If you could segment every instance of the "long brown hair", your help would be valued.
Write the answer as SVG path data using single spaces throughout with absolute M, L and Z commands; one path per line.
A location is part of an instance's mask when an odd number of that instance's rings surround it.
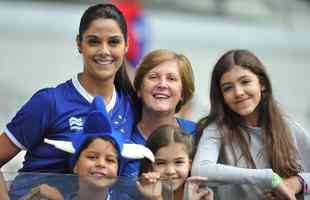
M 210 101 L 211 107 L 209 115 L 201 119 L 198 123 L 197 144 L 204 129 L 212 123 L 215 123 L 219 129 L 222 137 L 221 155 L 224 160 L 226 160 L 223 149 L 227 146 L 231 147 L 235 144 L 239 146 L 246 161 L 249 168 L 256 168 L 256 166 L 250 152 L 249 143 L 251 139 L 250 135 L 246 133 L 241 117 L 231 110 L 226 104 L 223 97 L 220 86 L 220 82 L 222 75 L 236 65 L 237 65 L 249 70 L 259 78 L 260 83 L 265 88 L 262 92 L 262 98 L 257 108 L 256 108 L 259 114 L 258 119 L 258 123 L 262 131 L 262 140 L 264 148 L 267 152 L 273 170 L 281 176 L 286 177 L 294 175 L 301 171 L 301 166 L 298 161 L 298 154 L 292 138 L 291 132 L 277 103 L 273 97 L 271 83 L 264 66 L 262 63 L 254 54 L 247 50 L 232 50 L 227 52 L 219 59 L 214 68 L 212 73 L 210 89 Z M 236 161 L 236 153 L 232 147 L 232 153 Z

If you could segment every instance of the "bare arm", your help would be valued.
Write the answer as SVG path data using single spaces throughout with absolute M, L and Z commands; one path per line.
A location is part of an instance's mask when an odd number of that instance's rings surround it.
M 15 156 L 20 152 L 20 149 L 9 139 L 7 135 L 3 132 L 0 136 L 0 168 Z
M 0 135 L 0 168 L 10 160 L 16 155 L 21 151 L 20 150 L 7 136 L 4 132 Z M 7 200 L 9 199 L 8 194 L 6 183 L 3 176 L 2 171 L 0 173 L 0 199 Z

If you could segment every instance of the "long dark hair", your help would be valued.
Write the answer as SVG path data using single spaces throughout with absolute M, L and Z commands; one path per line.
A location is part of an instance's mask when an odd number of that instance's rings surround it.
M 247 50 L 231 50 L 226 53 L 219 59 L 214 68 L 212 73 L 210 89 L 210 99 L 211 109 L 209 115 L 201 119 L 198 123 L 197 144 L 204 129 L 212 123 L 215 123 L 219 129 L 222 136 L 221 155 L 225 162 L 225 157 L 223 149 L 228 146 L 232 147 L 233 143 L 239 146 L 245 159 L 246 159 L 249 168 L 256 168 L 254 161 L 250 153 L 249 143 L 251 139 L 250 135 L 246 134 L 241 117 L 231 110 L 226 104 L 223 97 L 220 86 L 220 81 L 224 73 L 231 69 L 233 66 L 237 65 L 249 70 L 257 76 L 260 82 L 260 84 L 264 86 L 264 90 L 262 91 L 261 100 L 257 108 L 256 108 L 259 114 L 258 119 L 258 123 L 262 130 L 262 142 L 271 162 L 272 169 L 282 177 L 286 177 L 294 175 L 301 171 L 301 166 L 298 161 L 298 154 L 292 138 L 291 132 L 288 126 L 283 114 L 273 96 L 271 83 L 264 66 L 262 63 L 254 54 Z M 236 152 L 232 149 L 235 160 L 236 160 Z
M 80 42 L 82 41 L 84 32 L 88 29 L 91 23 L 95 20 L 100 18 L 107 19 L 112 19 L 116 21 L 119 26 L 122 33 L 127 44 L 128 41 L 128 34 L 126 21 L 124 16 L 118 8 L 112 4 L 98 4 L 91 6 L 84 12 L 80 21 L 78 39 Z M 125 58 L 123 63 L 116 73 L 114 82 L 115 86 L 118 91 L 122 91 L 129 96 L 129 98 L 133 106 L 136 102 L 137 97 L 127 72 L 127 62 Z

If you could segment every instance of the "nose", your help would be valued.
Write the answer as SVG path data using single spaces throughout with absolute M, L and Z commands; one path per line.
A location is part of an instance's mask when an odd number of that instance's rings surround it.
M 101 167 L 101 168 L 106 166 L 106 163 L 104 158 L 98 158 L 95 163 L 96 167 Z
M 161 77 L 158 82 L 157 86 L 160 88 L 167 88 L 168 86 L 168 81 L 165 79 L 167 78 Z
M 171 176 L 175 174 L 176 172 L 175 168 L 172 164 L 168 164 L 170 165 L 167 165 L 165 172 L 167 176 Z
M 104 42 L 99 46 L 98 51 L 99 53 L 104 55 L 109 54 L 110 54 L 109 45 L 107 43 Z
M 237 97 L 245 95 L 244 94 L 244 90 L 242 86 L 240 86 L 236 85 L 235 88 L 234 92 L 235 90 L 235 94 Z

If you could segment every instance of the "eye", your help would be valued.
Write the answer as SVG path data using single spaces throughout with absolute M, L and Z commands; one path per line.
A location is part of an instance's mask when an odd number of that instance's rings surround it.
M 231 91 L 230 90 L 234 87 L 231 85 L 226 85 L 222 87 L 222 91 L 225 92 Z
M 155 163 L 157 166 L 161 166 L 165 164 L 165 162 L 163 161 L 156 161 Z
M 156 79 L 157 77 L 157 75 L 155 74 L 149 74 L 148 77 L 148 79 Z
M 109 163 L 117 163 L 117 160 L 116 159 L 108 158 L 105 160 Z
M 96 160 L 98 157 L 99 156 L 93 155 L 87 155 L 86 158 L 90 160 Z
M 109 45 L 113 47 L 114 47 L 120 44 L 121 43 L 121 39 L 117 38 L 113 38 L 109 40 Z
M 118 162 L 117 157 L 112 156 L 108 156 L 107 158 L 106 156 L 106 162 L 111 163 L 117 163 Z
M 175 163 L 177 166 L 183 165 L 185 162 L 184 160 L 176 160 Z
M 170 76 L 169 75 L 168 80 L 173 81 L 177 81 L 178 79 L 176 77 Z
M 101 43 L 100 42 L 97 38 L 96 38 L 91 38 L 87 40 L 87 43 L 91 46 L 96 46 Z
M 247 85 L 251 83 L 253 81 L 249 79 L 245 79 L 240 82 L 244 85 Z

